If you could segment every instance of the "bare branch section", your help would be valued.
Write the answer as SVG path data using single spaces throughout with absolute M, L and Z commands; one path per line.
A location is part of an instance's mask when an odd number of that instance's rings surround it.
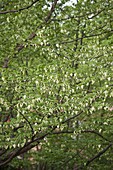
M 100 157 L 102 155 L 111 147 L 112 147 L 112 143 L 111 143 L 101 151 L 96 155 L 89 160 L 87 161 L 86 166 L 87 166 L 96 159 Z
M 31 8 L 34 4 L 38 2 L 40 0 L 36 0 L 34 1 L 28 6 L 15 10 L 1 11 L 0 10 L 0 14 L 14 13 L 20 12 L 27 9 Z

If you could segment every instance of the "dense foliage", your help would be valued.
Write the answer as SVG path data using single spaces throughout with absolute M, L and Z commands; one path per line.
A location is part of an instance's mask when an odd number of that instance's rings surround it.
M 91 170 L 96 169 L 100 170 L 107 169 L 113 169 L 113 137 L 113 50 L 113 21 L 112 0 L 79 0 L 72 3 L 66 0 L 38 0 L 32 1 L 24 0 L 20 1 L 8 0 L 0 1 L 0 20 L 1 24 L 0 31 L 1 32 L 0 39 L 1 48 L 0 53 L 0 167 L 10 168 L 26 167 L 32 164 L 37 165 L 39 169 L 56 170 L 73 170 L 87 169 Z

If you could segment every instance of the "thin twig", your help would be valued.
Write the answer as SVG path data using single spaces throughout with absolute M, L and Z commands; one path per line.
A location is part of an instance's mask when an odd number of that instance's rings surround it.
M 32 135 L 34 134 L 34 130 L 31 124 L 25 116 L 21 113 L 20 114 L 25 120 L 27 122 L 31 129 Z
M 33 6 L 33 5 L 39 1 L 40 0 L 36 0 L 34 1 L 29 5 L 25 7 L 15 10 L 1 11 L 0 10 L 0 14 L 14 13 L 20 12 L 24 10 L 28 9 Z
M 94 13 L 90 12 L 83 15 L 69 16 L 65 18 L 60 19 L 56 19 L 52 18 L 51 21 L 58 21 L 58 22 L 67 20 L 71 19 L 75 19 L 87 17 L 89 19 L 91 19 L 97 16 L 102 12 L 107 9 L 105 8 L 101 10 L 96 13 L 95 11 L 95 13 L 93 12 Z M 92 16 L 90 15 L 95 14 L 91 17 L 88 17 L 89 15 Z
M 63 124 L 70 121 L 71 120 L 79 116 L 84 112 L 82 111 L 79 112 L 79 113 L 65 120 L 60 123 Z
M 53 4 L 52 5 L 51 9 L 49 13 L 45 19 L 46 23 L 49 21 L 52 15 L 52 14 L 54 11 L 57 4 L 58 0 L 54 0 Z
M 103 139 L 109 142 L 110 142 L 108 139 L 103 136 L 98 132 L 94 130 L 82 130 L 81 133 L 93 133 L 97 135 Z
M 81 130 L 79 134 L 84 133 L 91 133 L 97 135 L 103 139 L 109 142 L 110 142 L 110 141 L 98 132 L 94 130 L 83 130 L 82 132 Z M 65 131 L 60 131 L 60 128 L 59 131 L 56 131 L 51 134 L 57 135 L 60 134 L 69 134 L 74 133 L 74 130 L 67 131 L 69 130 Z
M 112 145 L 112 143 L 110 143 L 110 144 L 97 154 L 93 157 L 87 161 L 86 166 L 87 166 L 96 159 L 98 158 L 106 152 Z

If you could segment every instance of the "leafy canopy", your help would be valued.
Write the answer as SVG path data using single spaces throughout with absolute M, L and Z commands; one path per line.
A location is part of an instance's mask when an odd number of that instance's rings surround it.
M 113 102 L 113 62 L 112 58 L 113 54 L 113 23 L 112 18 L 113 14 L 112 7 L 112 0 L 89 0 L 82 0 L 76 1 L 71 5 L 68 0 L 41 1 L 37 0 L 33 1 L 24 0 L 22 1 L 6 0 L 0 3 L 0 15 L 1 25 L 0 42 L 1 46 L 0 55 L 0 133 L 0 166 L 3 167 L 8 164 L 13 167 L 22 166 L 26 165 L 26 161 L 32 164 L 32 161 L 39 166 L 43 163 L 49 169 L 81 169 L 86 167 L 100 170 L 105 169 L 113 169 L 111 162 L 113 161 L 112 142 L 113 116 L 112 118 Z M 34 146 L 38 146 L 38 151 L 33 151 Z M 24 161 L 20 156 L 25 153 Z M 29 161 L 31 157 L 33 160 Z

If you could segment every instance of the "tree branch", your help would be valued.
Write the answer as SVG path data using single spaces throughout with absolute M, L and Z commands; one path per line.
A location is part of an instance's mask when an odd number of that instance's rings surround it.
M 62 123 L 63 124 L 70 121 L 70 120 L 75 118 L 82 114 L 83 112 L 84 111 L 80 111 L 79 113 L 67 119 L 60 123 Z
M 95 10 L 92 14 L 92 12 L 87 13 L 83 15 L 69 16 L 65 18 L 60 19 L 56 19 L 52 18 L 51 21 L 58 21 L 59 22 L 71 19 L 75 19 L 87 17 L 89 19 L 91 19 L 99 15 L 99 14 L 105 10 L 107 9 L 105 8 L 103 8 L 103 9 L 97 12 Z M 89 17 L 90 15 L 91 17 Z M 91 15 L 92 15 L 93 16 L 91 16 Z
M 109 142 L 110 142 L 108 139 L 103 136 L 98 132 L 94 130 L 84 130 L 80 132 L 83 133 L 93 133 L 97 135 L 103 139 Z
M 45 19 L 46 24 L 50 19 L 52 15 L 53 12 L 53 13 L 57 4 L 58 0 L 54 0 L 54 3 L 52 4 L 51 10 L 49 12 L 48 16 Z M 31 40 L 37 36 L 35 32 L 32 33 L 28 36 L 28 38 L 24 41 L 27 42 L 27 40 Z M 19 53 L 25 47 L 23 44 L 17 44 L 16 48 Z M 42 28 L 42 25 L 39 26 L 39 28 Z M 36 1 L 35 0 L 33 4 L 37 2 L 37 0 Z M 32 6 L 30 5 L 30 6 Z M 39 1 L 39 0 L 38 1 Z M 27 8 L 28 9 L 28 8 Z
M 83 112 L 84 111 L 80 111 L 79 113 L 61 122 L 63 124 L 70 121 L 70 120 L 75 118 L 82 114 Z M 99 96 L 95 96 L 93 100 L 92 99 L 92 103 L 91 103 L 85 108 L 89 108 L 91 104 L 93 104 L 96 100 L 97 98 L 98 100 Z
M 98 132 L 94 130 L 84 130 L 82 131 L 78 134 L 83 133 L 91 133 L 97 135 L 103 139 L 109 142 L 110 142 L 108 139 L 103 136 Z M 55 131 L 51 134 L 57 135 L 58 134 L 70 134 L 74 132 L 74 130 L 67 131 L 69 130 L 65 131 L 60 131 L 60 128 L 59 131 Z
M 85 39 L 86 39 L 99 36 L 103 35 L 107 33 L 112 33 L 113 31 L 113 30 L 109 30 L 111 31 L 104 31 L 100 33 L 95 34 L 85 35 L 84 36 L 77 39 L 73 39 L 69 41 L 65 41 L 58 43 L 61 44 L 67 44 L 72 43 L 78 40 Z
M 36 0 L 34 1 L 29 5 L 25 7 L 15 10 L 1 11 L 0 10 L 0 14 L 14 13 L 20 12 L 24 10 L 28 9 L 33 6 L 33 5 L 39 1 L 40 0 Z
M 87 166 L 96 159 L 98 158 L 106 152 L 112 145 L 112 143 L 111 143 L 101 151 L 96 155 L 89 160 L 87 161 L 86 166 Z
M 8 149 L 0 149 L 0 157 L 8 151 Z
M 32 136 L 34 134 L 34 130 L 31 124 L 25 116 L 21 113 L 20 112 L 21 115 L 25 120 L 28 124 L 31 129 Z
M 54 131 L 56 127 L 55 125 L 51 130 L 51 131 L 47 132 L 39 137 L 34 139 L 35 136 L 33 137 L 31 141 L 27 142 L 24 146 L 13 151 L 9 154 L 6 156 L 8 157 L 6 157 L 2 160 L 0 160 L 0 167 L 4 166 L 10 162 L 11 162 L 14 157 L 15 159 L 15 157 L 20 155 L 26 152 L 38 144 L 35 144 L 35 142 L 41 142 L 39 141 L 45 138 L 45 137 L 52 133 L 53 130 Z
M 54 1 L 51 8 L 50 13 L 49 11 L 48 15 L 45 19 L 46 23 L 49 21 L 52 15 L 52 14 L 54 11 L 57 4 L 58 0 L 54 0 Z

